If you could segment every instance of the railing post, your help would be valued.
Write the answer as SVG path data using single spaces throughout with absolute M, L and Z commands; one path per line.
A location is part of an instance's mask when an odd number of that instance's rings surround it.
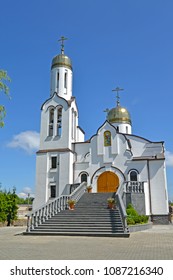
M 46 222 L 45 221 L 45 207 L 43 207 L 42 210 L 42 223 Z
M 27 217 L 27 230 L 25 231 L 30 232 L 30 224 L 31 220 L 29 214 Z
M 35 225 L 37 228 L 38 224 L 38 210 L 35 214 Z
M 31 229 L 34 229 L 34 215 L 32 213 L 31 218 Z
M 38 225 L 41 225 L 41 208 L 38 212 Z

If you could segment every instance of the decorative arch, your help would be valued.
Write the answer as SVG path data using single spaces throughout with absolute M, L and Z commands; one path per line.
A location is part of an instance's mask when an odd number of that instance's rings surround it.
M 101 167 L 94 172 L 91 178 L 91 184 L 93 183 L 94 179 L 95 179 L 102 173 L 106 171 L 112 171 L 114 173 L 118 174 L 119 179 L 120 177 L 121 182 L 127 181 L 126 180 L 126 178 L 123 172 L 118 168 L 114 166 L 111 166 L 110 169 L 106 169 L 106 166 L 103 166 Z

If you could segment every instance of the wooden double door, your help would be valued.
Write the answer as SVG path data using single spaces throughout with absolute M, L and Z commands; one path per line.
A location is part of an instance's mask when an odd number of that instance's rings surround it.
M 103 173 L 98 177 L 97 186 L 97 192 L 116 192 L 119 186 L 119 180 L 118 176 L 114 173 L 110 171 L 107 171 Z

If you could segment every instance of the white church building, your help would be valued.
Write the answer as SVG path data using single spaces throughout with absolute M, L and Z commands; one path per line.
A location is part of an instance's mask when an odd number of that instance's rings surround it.
M 88 186 L 92 186 L 92 192 L 117 192 L 118 188 L 123 188 L 123 200 L 125 207 L 131 202 L 140 214 L 150 215 L 152 221 L 156 223 L 167 223 L 168 217 L 168 201 L 165 163 L 164 146 L 164 142 L 153 142 L 137 135 L 133 135 L 132 130 L 132 123 L 130 114 L 127 109 L 121 106 L 118 95 L 120 88 L 116 88 L 117 94 L 117 103 L 115 107 L 107 111 L 107 118 L 104 123 L 100 125 L 96 132 L 89 140 L 85 141 L 85 134 L 78 124 L 79 120 L 78 108 L 76 99 L 73 95 L 72 85 L 73 83 L 73 72 L 71 59 L 64 54 L 63 37 L 61 53 L 53 58 L 51 68 L 51 78 L 50 97 L 42 104 L 41 111 L 40 147 L 37 153 L 36 166 L 36 193 L 33 207 L 36 209 L 45 204 L 49 201 L 64 194 L 69 194 L 83 182 L 86 181 Z

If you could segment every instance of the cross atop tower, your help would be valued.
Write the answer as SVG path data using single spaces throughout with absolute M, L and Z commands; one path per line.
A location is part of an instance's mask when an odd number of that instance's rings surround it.
M 61 42 L 61 54 L 64 54 L 64 41 L 68 39 L 69 38 L 65 38 L 64 36 L 60 36 L 62 37 L 57 41 Z
M 120 100 L 119 91 L 123 91 L 124 89 L 117 87 L 111 91 L 116 91 L 117 93 L 116 97 L 117 99 L 117 106 L 119 106 L 120 105 L 120 101 L 118 100 Z

